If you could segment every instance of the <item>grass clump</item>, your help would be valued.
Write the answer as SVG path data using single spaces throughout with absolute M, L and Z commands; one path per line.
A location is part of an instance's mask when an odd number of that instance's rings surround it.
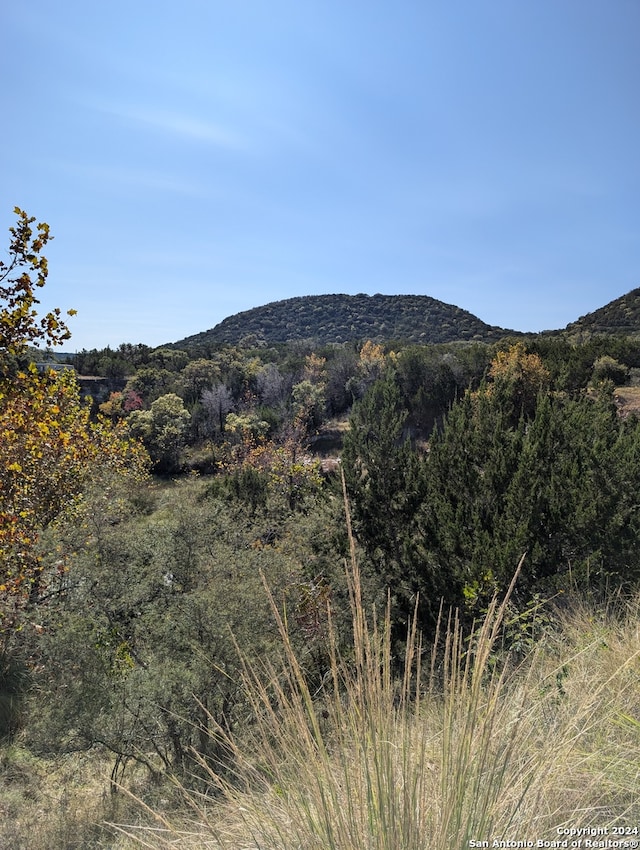
M 313 689 L 305 672 L 304 654 L 295 649 L 286 616 L 273 606 L 283 648 L 282 667 L 244 665 L 243 679 L 252 714 L 242 739 L 217 731 L 235 769 L 224 777 L 209 772 L 210 793 L 185 793 L 191 813 L 177 820 L 156 814 L 157 826 L 142 832 L 120 828 L 146 847 L 220 848 L 274 850 L 451 850 L 473 846 L 535 846 L 536 841 L 561 841 L 561 829 L 609 829 L 637 822 L 640 811 L 636 791 L 640 761 L 639 645 L 633 611 L 625 620 L 580 610 L 567 617 L 564 627 L 541 640 L 524 660 L 513 661 L 497 651 L 510 593 L 500 602 L 494 600 L 482 622 L 466 636 L 453 615 L 443 627 L 443 639 L 425 653 L 414 627 L 408 633 L 403 675 L 395 678 L 389 611 L 381 621 L 365 615 L 358 568 L 353 547 L 349 574 L 354 640 L 348 652 L 340 652 L 331 623 L 327 635 L 328 666 L 322 687 Z

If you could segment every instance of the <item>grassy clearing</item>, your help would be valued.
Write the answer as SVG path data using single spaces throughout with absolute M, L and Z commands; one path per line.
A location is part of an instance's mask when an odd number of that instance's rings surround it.
M 348 656 L 340 655 L 331 629 L 328 634 L 331 662 L 322 692 L 310 692 L 303 660 L 292 648 L 286 620 L 276 610 L 283 647 L 283 668 L 244 669 L 244 682 L 252 707 L 253 720 L 242 742 L 219 733 L 235 759 L 236 770 L 232 778 L 209 775 L 218 799 L 184 792 L 191 813 L 177 820 L 156 814 L 156 827 L 139 830 L 121 826 L 122 832 L 149 848 L 169 847 L 280 850 L 455 850 L 482 841 L 561 841 L 560 829 L 608 829 L 639 824 L 637 789 L 640 766 L 640 649 L 637 607 L 622 616 L 576 608 L 560 629 L 539 642 L 524 661 L 515 662 L 497 652 L 507 602 L 495 603 L 472 635 L 465 637 L 454 620 L 444 624 L 442 644 L 425 654 L 414 631 L 410 634 L 403 678 L 393 678 L 388 618 L 368 620 L 362 607 L 357 564 L 353 558 L 350 570 L 354 641 Z

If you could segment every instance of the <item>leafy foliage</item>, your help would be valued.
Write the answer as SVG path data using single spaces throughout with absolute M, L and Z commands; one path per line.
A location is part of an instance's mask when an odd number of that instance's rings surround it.
M 140 474 L 146 463 L 145 455 L 137 444 L 130 441 L 125 426 L 113 427 L 105 421 L 89 422 L 89 408 L 80 402 L 78 388 L 71 373 L 41 376 L 33 368 L 17 374 L 9 388 L 0 390 L 0 578 L 0 591 L 5 600 L 13 598 L 16 604 L 26 598 L 37 598 L 43 581 L 41 564 L 35 548 L 40 530 L 50 524 L 81 491 L 84 483 L 95 477 L 95 467 L 120 471 L 129 468 Z M 2 615 L 12 621 L 6 608 Z
M 39 319 L 35 307 L 39 302 L 36 296 L 36 289 L 45 286 L 48 270 L 47 259 L 40 253 L 52 238 L 47 223 L 37 223 L 35 234 L 32 226 L 36 220 L 17 207 L 13 209 L 18 219 L 17 224 L 10 229 L 9 261 L 0 261 L 0 347 L 1 364 L 6 370 L 7 356 L 23 355 L 28 345 L 33 344 L 57 345 L 70 338 L 70 332 L 63 320 L 59 307 Z M 67 315 L 74 315 L 75 311 L 70 310 Z
M 35 602 L 44 591 L 47 579 L 37 547 L 39 535 L 81 492 L 85 483 L 95 475 L 95 470 L 141 473 L 147 461 L 140 446 L 130 441 L 125 427 L 113 427 L 105 421 L 90 422 L 88 406 L 81 404 L 78 385 L 72 372 L 39 371 L 28 360 L 27 345 L 38 341 L 53 345 L 69 336 L 56 310 L 38 323 L 33 286 L 44 286 L 47 268 L 46 260 L 38 254 L 49 238 L 48 226 L 38 225 L 39 237 L 33 238 L 30 218 L 17 209 L 19 225 L 11 230 L 11 261 L 4 269 L 4 276 L 23 270 L 0 290 L 4 302 L 0 310 L 1 358 L 6 368 L 0 379 L 0 630 L 7 631 L 16 626 L 20 610 L 27 602 Z M 36 275 L 35 283 L 31 281 L 30 272 Z
M 171 485 L 144 484 L 147 503 L 134 504 L 132 487 L 117 481 L 94 490 L 46 534 L 51 561 L 66 553 L 71 569 L 59 579 L 58 591 L 33 613 L 22 651 L 33 659 L 31 717 L 25 736 L 33 750 L 49 754 L 87 749 L 100 743 L 114 755 L 114 779 L 120 779 L 132 760 L 146 765 L 154 776 L 166 772 L 196 774 L 198 757 L 222 771 L 229 769 L 228 756 L 215 733 L 218 723 L 230 732 L 249 720 L 239 683 L 242 665 L 237 648 L 254 661 L 275 658 L 276 634 L 262 582 L 263 574 L 280 601 L 300 619 L 296 640 L 304 647 L 311 670 L 316 663 L 309 651 L 322 643 L 311 634 L 309 589 L 329 558 L 314 543 L 314 523 L 302 513 L 294 515 L 273 490 L 249 512 L 250 493 L 241 487 L 235 495 L 193 480 Z M 319 602 L 319 618 L 326 618 L 326 607 Z
M 614 358 L 608 355 L 603 355 L 595 361 L 593 368 L 591 383 L 596 387 L 607 381 L 611 382 L 614 387 L 623 385 L 627 383 L 629 378 L 629 369 Z
M 180 397 L 173 392 L 160 397 L 153 402 L 149 410 L 134 410 L 129 414 L 128 423 L 133 435 L 140 438 L 147 448 L 158 472 L 173 472 L 179 469 L 180 451 L 185 442 L 186 430 L 191 416 Z
M 512 404 L 511 420 L 515 423 L 521 417 L 529 418 L 534 413 L 539 396 L 548 390 L 550 382 L 549 373 L 538 354 L 527 352 L 523 343 L 518 343 L 505 350 L 498 351 L 489 368 L 489 377 L 491 382 L 483 391 L 491 394 L 495 393 Z

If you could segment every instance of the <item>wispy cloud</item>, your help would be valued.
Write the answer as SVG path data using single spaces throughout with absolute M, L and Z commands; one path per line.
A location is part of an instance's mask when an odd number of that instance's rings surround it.
M 212 144 L 216 146 L 232 150 L 240 151 L 249 149 L 248 139 L 218 123 L 201 119 L 167 110 L 146 107 L 128 106 L 100 105 L 92 104 L 93 108 L 101 112 L 115 116 L 123 120 L 147 126 L 164 133 L 178 136 L 189 140 Z

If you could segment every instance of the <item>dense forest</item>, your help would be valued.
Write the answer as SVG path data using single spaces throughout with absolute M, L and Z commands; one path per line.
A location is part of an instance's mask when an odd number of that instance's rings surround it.
M 44 762 L 90 752 L 106 759 L 113 789 L 145 774 L 156 787 L 173 778 L 199 793 L 214 793 L 211 776 L 232 778 L 239 767 L 230 739 L 253 729 L 255 710 L 242 684 L 248 669 L 275 669 L 282 652 L 283 620 L 288 650 L 302 660 L 290 688 L 304 675 L 310 701 L 325 718 L 327 691 L 337 686 L 335 653 L 352 658 L 354 588 L 343 563 L 358 560 L 358 604 L 387 614 L 389 677 L 402 676 L 417 630 L 425 646 L 437 639 L 443 617 L 454 611 L 465 636 L 507 592 L 521 562 L 501 632 L 501 651 L 521 657 L 581 600 L 631 599 L 640 581 L 638 486 L 640 479 L 640 423 L 634 406 L 640 391 L 640 338 L 631 334 L 574 333 L 423 344 L 366 337 L 320 344 L 307 339 L 272 343 L 247 326 L 242 342 L 156 347 L 137 345 L 78 353 L 64 369 L 39 367 L 70 334 L 59 310 L 36 319 L 37 290 L 46 280 L 47 227 L 18 211 L 7 262 L 0 266 L 0 737 L 5 753 L 20 751 Z M 563 696 L 562 673 L 555 694 Z

